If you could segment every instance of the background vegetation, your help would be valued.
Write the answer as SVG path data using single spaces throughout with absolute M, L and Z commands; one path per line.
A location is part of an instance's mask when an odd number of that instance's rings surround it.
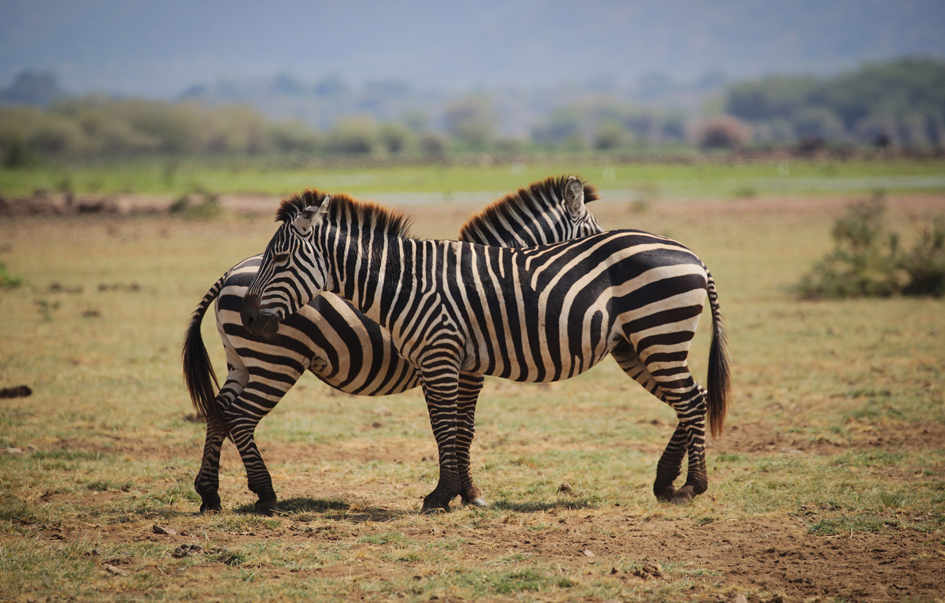
M 689 149 L 769 148 L 787 145 L 814 151 L 826 146 L 851 152 L 859 145 L 929 150 L 945 145 L 945 61 L 916 58 L 869 66 L 829 78 L 783 76 L 733 83 L 719 90 L 717 101 L 705 94 L 702 108 L 630 102 L 606 90 L 550 91 L 525 109 L 508 103 L 504 94 L 443 95 L 421 102 L 405 84 L 374 82 L 357 91 L 337 77 L 326 78 L 309 87 L 285 74 L 274 77 L 262 97 L 249 91 L 212 94 L 205 86 L 187 91 L 175 102 L 95 96 L 73 98 L 60 91 L 51 75 L 24 73 L 0 94 L 0 154 L 6 167 L 27 166 L 41 161 L 144 156 L 264 156 L 368 158 L 395 161 L 441 161 L 451 156 L 480 155 L 526 157 L 539 153 L 572 154 L 667 153 L 678 158 L 691 155 Z M 508 120 L 529 124 L 509 130 Z

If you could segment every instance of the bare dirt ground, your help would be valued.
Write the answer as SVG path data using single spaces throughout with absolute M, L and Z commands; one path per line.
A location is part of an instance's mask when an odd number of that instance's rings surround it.
M 317 467 L 320 461 L 342 461 L 354 465 L 379 460 L 409 463 L 434 463 L 426 445 L 358 440 L 338 445 L 284 444 L 269 441 L 261 444 L 265 458 L 278 478 L 282 509 L 287 510 L 279 527 L 210 531 L 187 529 L 186 515 L 146 518 L 128 523 L 93 526 L 82 520 L 45 529 L 46 538 L 67 542 L 87 542 L 93 531 L 101 541 L 118 547 L 149 540 L 176 549 L 199 542 L 204 553 L 275 541 L 282 547 L 304 547 L 311 539 L 356 542 L 348 552 L 356 557 L 371 547 L 363 538 L 396 530 L 420 545 L 458 535 L 466 542 L 454 553 L 469 565 L 489 564 L 506 555 L 519 554 L 601 581 L 654 586 L 692 572 L 728 589 L 746 593 L 749 601 L 869 601 L 940 600 L 945 592 L 945 541 L 940 534 L 901 529 L 890 534 L 852 532 L 829 537 L 810 534 L 807 517 L 757 517 L 746 520 L 701 521 L 643 516 L 616 507 L 536 510 L 534 519 L 553 524 L 553 529 L 533 530 L 527 513 L 456 527 L 438 521 L 397 523 L 416 515 L 420 501 L 393 500 L 378 492 L 374 485 L 331 482 L 282 467 L 288 462 Z M 834 444 L 808 443 L 776 434 L 769 424 L 732 425 L 729 436 L 713 444 L 712 451 L 748 454 L 837 452 Z M 881 433 L 867 432 L 856 437 L 853 447 L 945 448 L 945 426 L 931 425 L 919 428 L 891 427 Z M 368 563 L 327 565 L 310 571 L 314 576 L 360 581 L 390 580 L 395 569 Z M 159 571 L 156 560 L 123 556 L 102 561 L 127 573 Z M 121 440 L 108 452 L 157 457 L 170 454 L 143 441 Z M 79 508 L 96 507 L 126 495 L 121 492 L 90 493 L 70 501 Z M 231 445 L 225 448 L 222 466 L 238 468 L 241 464 Z M 402 571 L 419 579 L 431 568 L 404 563 Z M 340 500 L 347 511 L 336 517 L 319 513 Z M 288 569 L 260 568 L 261 574 L 273 580 Z M 192 567 L 186 575 L 170 576 L 173 580 L 202 580 Z M 177 534 L 154 534 L 152 523 L 171 527 Z M 659 566 L 656 560 L 673 559 L 675 574 Z M 627 561 L 650 570 L 627 571 Z M 706 593 L 693 590 L 693 600 L 705 600 Z

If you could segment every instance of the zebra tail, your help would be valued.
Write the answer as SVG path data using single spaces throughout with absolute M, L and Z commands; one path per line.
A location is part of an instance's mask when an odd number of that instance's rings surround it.
M 203 342 L 201 332 L 201 323 L 206 312 L 223 288 L 225 278 L 225 274 L 210 289 L 205 295 L 194 312 L 186 332 L 182 353 L 183 374 L 191 399 L 199 417 L 205 418 L 224 434 L 229 434 L 216 398 L 216 393 L 220 388 L 218 380 Z
M 709 355 L 707 383 L 708 389 L 707 401 L 709 426 L 713 437 L 718 437 L 722 435 L 723 427 L 731 392 L 731 378 L 727 347 L 727 340 L 725 335 L 715 282 L 707 269 L 708 295 L 712 316 L 713 332 Z

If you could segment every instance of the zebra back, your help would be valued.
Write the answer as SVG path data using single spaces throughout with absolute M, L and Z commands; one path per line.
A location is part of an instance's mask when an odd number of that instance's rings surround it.
M 558 176 L 539 181 L 497 200 L 472 217 L 462 226 L 459 237 L 461 241 L 501 247 L 529 247 L 571 240 L 603 231 L 595 217 L 586 209 L 585 204 L 598 199 L 596 189 L 574 176 Z

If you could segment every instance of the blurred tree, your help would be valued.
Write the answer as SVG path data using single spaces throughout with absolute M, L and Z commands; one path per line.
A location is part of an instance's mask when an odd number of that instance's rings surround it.
M 451 135 L 467 144 L 471 149 L 482 150 L 492 138 L 497 124 L 497 117 L 489 99 L 484 96 L 473 96 L 454 102 L 447 106 L 445 116 L 447 130 Z
M 803 107 L 796 112 L 793 119 L 795 135 L 799 138 L 817 138 L 825 140 L 838 140 L 844 138 L 845 130 L 843 123 L 835 112 L 825 107 Z
M 610 150 L 626 146 L 631 141 L 631 137 L 622 124 L 614 119 L 608 119 L 601 122 L 595 135 L 594 140 L 594 148 L 598 150 Z
M 562 107 L 554 110 L 548 115 L 544 122 L 532 128 L 532 136 L 538 143 L 557 143 L 582 136 L 582 113 L 575 107 Z
M 736 118 L 728 115 L 723 115 L 704 119 L 693 125 L 693 139 L 700 148 L 707 149 L 714 149 L 719 148 L 726 149 L 739 148 L 749 143 L 752 139 L 752 133 L 750 127 Z
M 268 126 L 268 135 L 272 145 L 277 151 L 284 153 L 293 153 L 312 154 L 317 152 L 322 142 L 322 137 L 306 123 L 300 120 L 274 122 Z
M 433 133 L 428 133 L 421 136 L 419 143 L 421 152 L 425 158 L 438 160 L 443 159 L 446 155 L 448 145 L 448 141 L 441 135 Z
M 355 116 L 340 119 L 328 134 L 326 146 L 327 151 L 348 154 L 368 154 L 372 152 L 378 142 L 377 129 L 372 119 L 367 116 Z
M 378 133 L 379 138 L 386 151 L 395 155 L 404 152 L 410 144 L 413 137 L 411 130 L 404 124 L 396 122 L 385 122 L 380 127 Z

